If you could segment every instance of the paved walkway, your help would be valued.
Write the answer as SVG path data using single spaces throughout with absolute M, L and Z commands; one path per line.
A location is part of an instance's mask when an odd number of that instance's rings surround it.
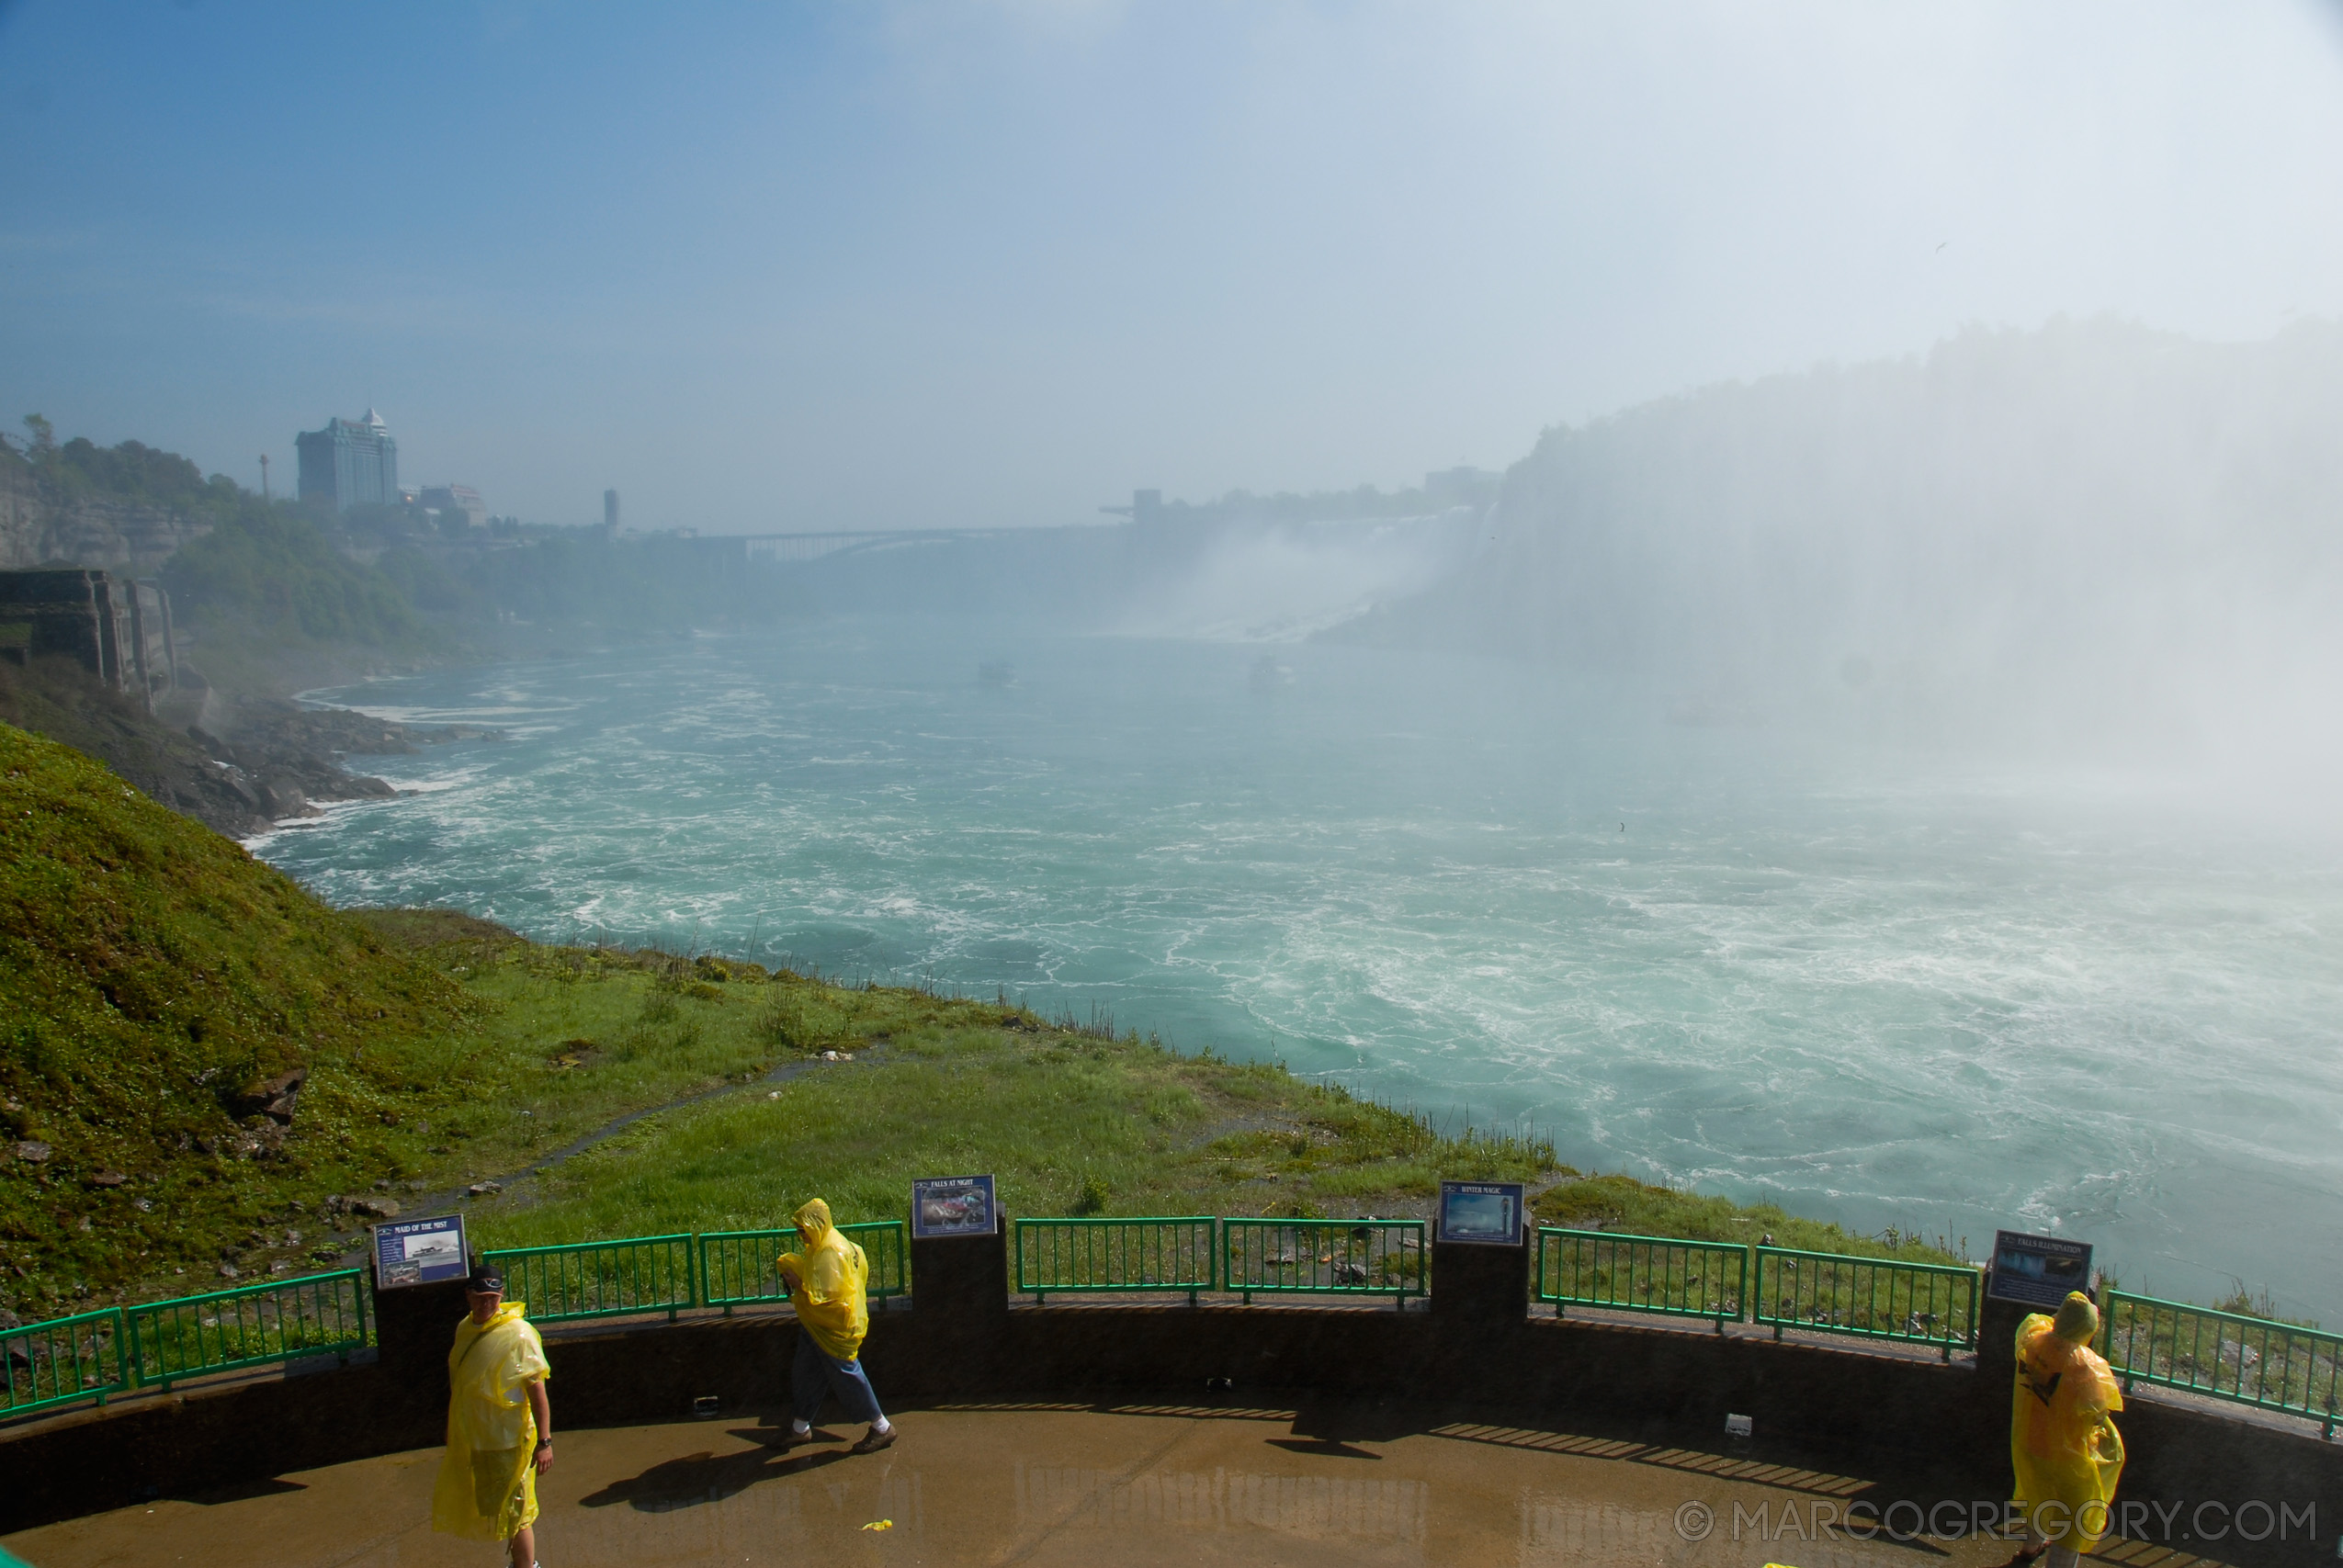
M 1822 1568 L 1978 1568 L 2006 1560 L 2009 1547 L 1980 1539 L 1868 1542 L 1828 1533 L 1857 1500 L 1883 1508 L 1895 1495 L 1859 1477 L 1512 1427 L 1409 1420 L 1363 1407 L 1257 1412 L 1156 1405 L 1000 1405 L 909 1410 L 893 1450 L 862 1458 L 843 1451 L 860 1427 L 820 1427 L 837 1440 L 781 1455 L 775 1430 L 748 1418 L 559 1432 L 557 1465 L 540 1484 L 539 1556 L 547 1568 L 736 1563 L 1151 1565 L 1174 1563 L 1561 1565 L 1580 1563 Z M 4 1543 L 37 1568 L 151 1568 L 177 1563 L 277 1568 L 494 1568 L 496 1549 L 431 1534 L 427 1504 L 439 1452 L 435 1449 L 295 1473 L 227 1497 L 163 1501 L 19 1533 Z

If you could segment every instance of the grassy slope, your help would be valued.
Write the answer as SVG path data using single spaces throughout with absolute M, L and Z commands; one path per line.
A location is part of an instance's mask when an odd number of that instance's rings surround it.
M 376 1136 L 415 1072 L 414 1045 L 456 1038 L 470 1008 L 458 984 L 394 951 L 228 840 L 150 801 L 81 753 L 0 725 L 0 1291 L 36 1306 L 131 1279 L 166 1258 L 213 1255 L 232 1237 L 284 1218 L 289 1191 L 370 1181 L 392 1160 Z M 285 1148 L 265 1159 L 235 1157 L 252 1141 L 230 1111 L 238 1089 L 297 1064 L 313 1071 Z M 28 1143 L 51 1145 L 46 1160 L 24 1159 Z
M 417 912 L 364 916 L 496 1004 L 477 1058 L 504 1064 L 474 1079 L 488 1094 L 436 1122 L 448 1135 L 421 1174 L 435 1187 L 504 1176 L 631 1109 L 736 1085 L 738 1092 L 650 1116 L 559 1167 L 531 1190 L 474 1205 L 474 1230 L 491 1244 L 772 1225 L 815 1192 L 852 1219 L 900 1213 L 911 1177 L 973 1168 L 994 1171 L 1011 1213 L 1067 1213 L 1088 1199 L 1107 1213 L 1400 1212 L 1431 1193 L 1443 1169 L 1533 1180 L 1551 1164 L 1549 1150 L 1443 1140 L 1409 1117 L 1295 1078 L 1277 1067 L 1178 1055 L 1152 1043 L 1061 1030 L 1013 1007 L 891 988 L 849 989 L 752 965 L 696 966 L 651 954 L 608 953 L 466 939 Z M 832 1048 L 855 1054 L 854 1063 L 821 1063 L 771 1089 L 765 1072 Z
M 981 1168 L 999 1177 L 1003 1206 L 1015 1214 L 1060 1214 L 1097 1202 L 1106 1213 L 1426 1213 L 1443 1176 L 1529 1180 L 1545 1188 L 1534 1205 L 1542 1222 L 1726 1240 L 1947 1262 L 1947 1254 L 1907 1236 L 1858 1237 L 1827 1224 L 1556 1165 L 1551 1148 L 1442 1138 L 1415 1119 L 1265 1066 L 1175 1055 L 1148 1041 L 1100 1039 L 1001 1005 L 895 989 L 846 989 L 741 964 L 719 985 L 678 961 L 465 939 L 455 931 L 461 918 L 388 911 L 363 917 L 496 1004 L 481 1052 L 506 1063 L 498 1091 L 444 1123 L 459 1135 L 426 1171 L 435 1187 L 507 1175 L 630 1108 L 737 1084 L 734 1092 L 647 1117 L 512 1193 L 472 1205 L 473 1231 L 492 1245 L 776 1225 L 805 1196 L 821 1194 L 849 1220 L 900 1215 L 911 1177 Z M 775 1089 L 753 1082 L 772 1066 L 830 1048 L 855 1053 L 852 1064 L 822 1064 Z
M 718 1097 L 659 1111 L 509 1192 L 471 1205 L 476 1235 L 490 1245 L 772 1224 L 816 1191 L 852 1219 L 900 1214 L 911 1175 L 989 1168 L 1012 1213 L 1424 1213 L 1441 1176 L 1518 1179 L 1546 1185 L 1540 1217 L 1630 1229 L 1878 1253 L 1886 1246 L 1782 1214 L 1559 1168 L 1548 1148 L 1443 1138 L 1412 1118 L 1284 1073 L 1056 1027 L 1015 1008 L 896 989 L 844 989 L 791 975 L 645 954 L 537 947 L 489 924 L 443 911 L 333 912 L 232 842 L 151 803 L 79 753 L 0 726 L 0 1307 L 43 1316 L 96 1301 L 217 1289 L 223 1260 L 241 1274 L 316 1267 L 362 1243 L 363 1221 L 325 1212 L 334 1193 L 403 1201 L 515 1173 L 625 1115 L 697 1095 Z M 312 1073 L 280 1149 L 255 1148 L 263 1122 L 233 1120 L 236 1089 L 295 1063 Z M 19 1141 L 50 1145 L 46 1160 L 16 1158 Z
M 141 786 L 170 773 L 209 767 L 209 757 L 188 735 L 149 718 L 132 698 L 105 687 L 74 662 L 55 657 L 35 660 L 29 669 L 0 662 L 0 722 L 38 734 L 93 756 L 112 755 L 116 771 Z
M 1971 1256 L 1969 1237 L 1928 1237 L 1893 1228 L 1878 1236 L 1853 1236 L 1836 1224 L 1794 1215 L 1772 1204 L 1741 1205 L 1722 1198 L 1640 1182 L 1625 1175 L 1595 1175 L 1567 1178 L 1537 1196 L 1532 1206 L 1540 1224 L 1576 1228 L 1597 1228 L 1612 1233 L 1748 1244 L 1771 1237 L 1771 1244 L 1783 1247 L 1934 1263 L 1960 1262 Z

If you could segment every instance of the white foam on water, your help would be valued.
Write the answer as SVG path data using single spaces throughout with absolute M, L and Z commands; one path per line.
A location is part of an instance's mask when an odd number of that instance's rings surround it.
M 485 766 L 472 765 L 457 768 L 448 772 L 422 775 L 395 776 L 395 769 L 380 769 L 378 773 L 401 791 L 402 795 L 440 795 L 467 788 L 489 777 L 489 771 Z
M 1878 1229 L 1888 1223 L 1984 1247 L 1995 1224 L 2053 1228 L 2097 1241 L 2129 1285 L 2207 1299 L 2238 1277 L 2302 1314 L 2332 1315 L 2342 1298 L 2343 1061 L 2331 1048 L 2333 999 L 2343 978 L 2343 855 L 2279 835 L 2256 839 L 2165 789 L 2113 775 L 1951 770 L 1865 753 L 1795 756 L 1742 732 L 1687 731 L 1572 707 L 1504 668 L 1296 645 L 1295 682 L 1266 702 L 1251 690 L 1249 649 L 1115 638 L 1070 646 L 991 630 L 827 623 L 820 630 L 369 685 L 367 711 L 438 716 L 525 709 L 539 721 L 461 757 L 386 759 L 385 775 L 421 793 L 273 834 L 257 851 L 341 901 L 455 904 L 535 933 L 764 952 L 837 972 L 1004 989 L 1225 1052 L 1281 1055 L 1298 1070 L 1480 1125 L 1533 1123 L 1580 1168 L 1622 1168 Z M 970 699 L 978 650 L 1014 660 L 1020 683 Z

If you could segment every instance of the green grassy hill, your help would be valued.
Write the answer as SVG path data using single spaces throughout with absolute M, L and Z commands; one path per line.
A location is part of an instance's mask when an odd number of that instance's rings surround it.
M 456 982 L 385 944 L 357 921 L 331 911 L 232 841 L 147 799 L 99 763 L 53 742 L 0 725 L 0 1291 L 41 1307 L 148 1272 L 156 1259 L 201 1258 L 281 1213 L 285 1186 L 368 1187 L 390 1160 L 372 1135 L 426 1066 L 427 1045 L 458 1036 L 470 1006 Z M 309 1070 L 286 1129 L 246 1092 L 296 1067 Z

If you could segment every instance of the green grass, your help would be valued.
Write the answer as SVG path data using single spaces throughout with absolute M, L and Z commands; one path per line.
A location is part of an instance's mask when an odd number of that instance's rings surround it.
M 1967 1238 L 1926 1238 L 1893 1228 L 1876 1236 L 1851 1233 L 1836 1224 L 1795 1216 L 1772 1204 L 1738 1205 L 1726 1199 L 1642 1182 L 1625 1175 L 1573 1176 L 1539 1193 L 1531 1206 L 1539 1224 L 1665 1237 L 1753 1245 L 1771 1235 L 1771 1245 L 1786 1248 L 1926 1263 L 1962 1263 L 1967 1256 Z
M 1739 1242 L 1930 1262 L 1959 1261 L 1955 1248 L 1898 1233 L 1863 1237 L 1829 1224 L 1560 1165 L 1551 1146 L 1502 1138 L 1443 1136 L 1423 1120 L 1293 1076 L 1276 1066 L 1177 1055 L 1154 1042 L 1054 1026 L 1016 1007 L 888 988 L 843 988 L 746 964 L 724 986 L 692 982 L 679 960 L 531 947 L 512 938 L 474 949 L 424 936 L 427 950 L 504 1010 L 484 1030 L 519 1065 L 560 1059 L 563 1040 L 584 1040 L 580 1066 L 514 1077 L 505 1104 L 478 1107 L 454 1122 L 472 1142 L 440 1180 L 493 1176 L 587 1132 L 625 1109 L 760 1076 L 771 1064 L 831 1049 L 854 1053 L 853 1063 L 822 1064 L 775 1089 L 759 1086 L 644 1119 L 553 1169 L 529 1201 L 486 1201 L 472 1207 L 473 1230 L 492 1246 L 528 1246 L 586 1238 L 779 1226 L 806 1196 L 824 1196 L 843 1220 L 900 1217 L 912 1177 L 979 1170 L 997 1175 L 1002 1205 L 1012 1214 L 1428 1215 L 1442 1178 L 1518 1179 L 1544 1186 L 1533 1207 L 1540 1223 Z M 417 915 L 365 916 L 389 926 Z
M 491 1246 L 524 1246 L 582 1238 L 778 1226 L 805 1198 L 822 1195 L 844 1220 L 900 1216 L 913 1176 L 989 1170 L 1011 1213 L 1307 1213 L 1422 1209 L 1443 1172 L 1532 1180 L 1552 1167 L 1551 1151 L 1524 1145 L 1443 1139 L 1417 1120 L 1264 1066 L 1179 1055 L 1149 1040 L 1107 1038 L 1050 1024 L 1017 1007 L 892 988 L 845 988 L 744 964 L 713 984 L 679 961 L 505 944 L 460 963 L 475 992 L 505 1004 L 485 1032 L 521 1069 L 492 1099 L 446 1121 L 466 1146 L 436 1173 L 444 1179 L 497 1175 L 601 1125 L 624 1110 L 760 1078 L 773 1065 L 811 1059 L 803 1074 L 645 1118 L 553 1169 L 530 1202 L 487 1200 L 472 1207 L 474 1233 Z M 821 1062 L 821 1051 L 853 1054 L 853 1062 Z
M 380 1136 L 413 1088 L 407 1058 L 414 1043 L 459 1040 L 477 1008 L 451 978 L 390 948 L 359 923 L 328 909 L 234 843 L 150 801 L 81 753 L 0 725 L 0 1303 L 45 1313 L 168 1266 L 183 1269 L 295 1213 L 292 1195 L 376 1180 L 398 1157 Z M 238 1090 L 295 1065 L 311 1068 L 292 1136 L 272 1148 L 265 1117 L 237 1122 Z

